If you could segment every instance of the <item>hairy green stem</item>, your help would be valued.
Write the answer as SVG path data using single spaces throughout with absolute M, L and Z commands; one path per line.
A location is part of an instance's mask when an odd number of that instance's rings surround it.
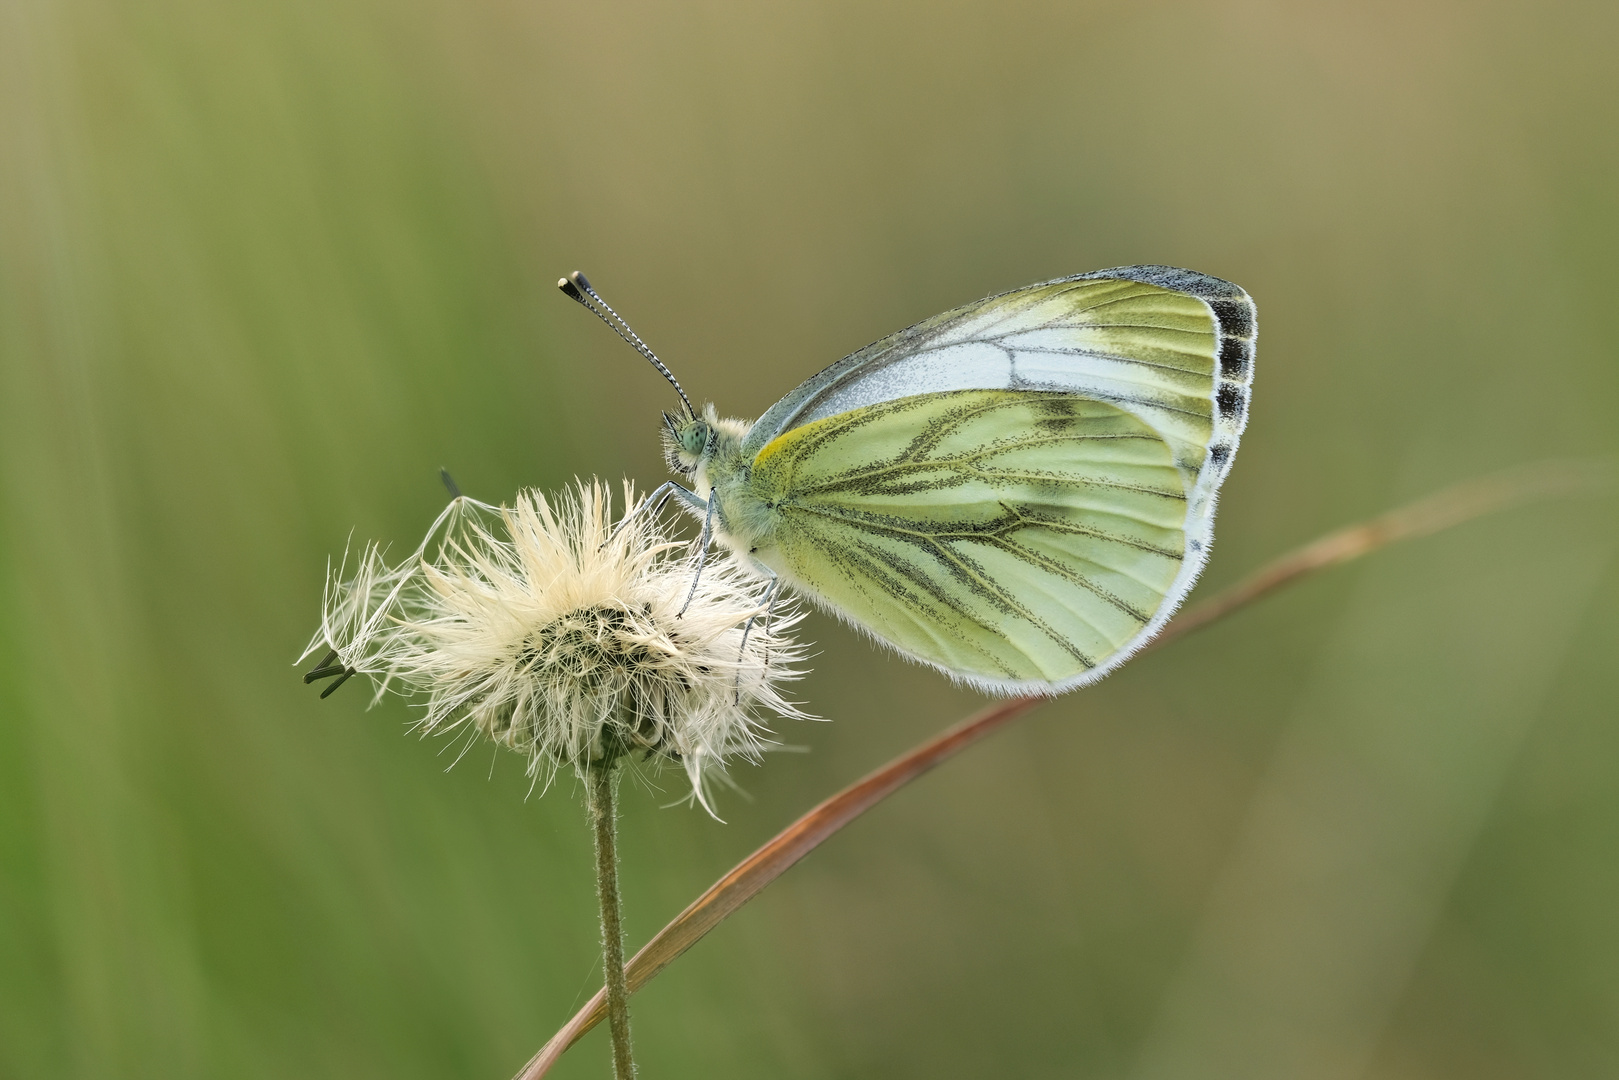
M 628 1006 L 629 991 L 625 973 L 624 935 L 618 877 L 618 862 L 616 850 L 616 808 L 615 799 L 618 770 L 617 761 L 593 763 L 587 770 L 587 801 L 594 837 L 597 889 L 599 903 L 608 1019 L 612 1045 L 615 1080 L 633 1080 L 635 1070 L 631 1047 Z

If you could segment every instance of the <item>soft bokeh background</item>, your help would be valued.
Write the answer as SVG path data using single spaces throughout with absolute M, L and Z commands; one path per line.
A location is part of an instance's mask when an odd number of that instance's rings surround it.
M 562 4 L 524 0 L 7 0 L 0 8 L 0 1069 L 4 1077 L 507 1077 L 599 981 L 586 833 L 572 784 L 530 800 L 518 761 L 477 752 L 447 774 L 440 746 L 404 737 L 404 706 L 367 712 L 358 687 L 320 703 L 289 666 L 315 621 L 325 560 L 352 535 L 411 545 L 443 501 L 438 466 L 486 500 L 592 473 L 660 481 L 655 420 L 672 397 L 654 373 L 551 284 L 585 268 L 694 391 L 751 417 L 803 377 L 880 335 L 960 302 L 1052 276 L 1138 261 L 1188 265 L 1243 283 L 1262 312 L 1257 393 L 1204 588 L 1225 584 L 1293 543 L 1451 481 L 1527 460 L 1618 451 L 1619 7 L 1609 2 L 1054 3 Z M 1614 501 L 1585 498 L 1506 513 L 1323 577 L 1046 708 L 887 803 L 802 864 L 635 999 L 637 1041 L 647 1077 L 1517 1078 L 1619 1076 L 1619 596 Z M 823 795 L 975 707 L 978 700 L 815 619 L 820 655 L 802 694 L 830 722 L 784 733 L 807 750 L 743 772 L 722 826 L 656 792 L 627 789 L 625 890 L 636 945 L 741 855 Z M 606 1038 L 596 1032 L 556 1075 L 605 1076 Z

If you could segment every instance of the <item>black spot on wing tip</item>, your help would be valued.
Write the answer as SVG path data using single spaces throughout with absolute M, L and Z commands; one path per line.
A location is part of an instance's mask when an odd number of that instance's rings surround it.
M 1225 469 L 1232 457 L 1232 448 L 1228 445 L 1221 444 L 1210 447 L 1209 456 L 1217 468 Z
M 1222 335 L 1227 338 L 1253 339 L 1255 330 L 1254 306 L 1250 298 L 1245 295 L 1238 297 L 1213 299 L 1208 302 L 1220 324 Z
M 1221 377 L 1229 379 L 1244 379 L 1248 376 L 1253 353 L 1252 342 L 1229 336 L 1224 334 L 1221 341 L 1219 360 Z
M 1222 382 L 1217 390 L 1215 398 L 1221 419 L 1232 419 L 1241 415 L 1246 406 L 1246 400 L 1243 388 L 1239 384 L 1228 382 Z

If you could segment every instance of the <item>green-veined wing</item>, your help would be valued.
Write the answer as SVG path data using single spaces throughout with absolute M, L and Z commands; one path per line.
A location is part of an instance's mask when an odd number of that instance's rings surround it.
M 915 395 L 848 410 L 799 426 L 770 442 L 754 462 L 749 488 L 774 513 L 773 546 L 755 555 L 795 585 L 903 652 L 971 682 L 1000 691 L 1063 688 L 1101 674 L 1153 625 L 1184 568 L 1189 480 L 1169 442 L 1143 419 L 1109 402 L 1052 391 L 969 390 Z
M 1110 401 L 1145 418 L 1175 446 L 1183 467 L 1198 469 L 1210 447 L 1220 447 L 1220 465 L 1229 460 L 1246 419 L 1256 328 L 1253 302 L 1239 286 L 1212 276 L 1166 266 L 1132 266 L 1062 278 L 990 297 L 938 315 L 869 345 L 805 381 L 768 410 L 750 431 L 743 448 L 751 454 L 793 427 L 862 406 L 919 393 L 959 389 L 1033 389 L 1071 392 Z

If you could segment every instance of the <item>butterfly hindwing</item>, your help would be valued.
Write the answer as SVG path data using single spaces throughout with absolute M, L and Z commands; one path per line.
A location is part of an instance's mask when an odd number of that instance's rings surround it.
M 1184 567 L 1187 482 L 1168 441 L 1139 418 L 1107 402 L 1051 391 L 970 390 L 921 394 L 847 410 L 795 428 L 770 443 L 753 464 L 751 490 L 776 513 L 775 549 L 760 556 L 805 591 L 906 653 L 987 688 L 1028 689 L 1076 682 L 1108 665 L 1151 624 Z

